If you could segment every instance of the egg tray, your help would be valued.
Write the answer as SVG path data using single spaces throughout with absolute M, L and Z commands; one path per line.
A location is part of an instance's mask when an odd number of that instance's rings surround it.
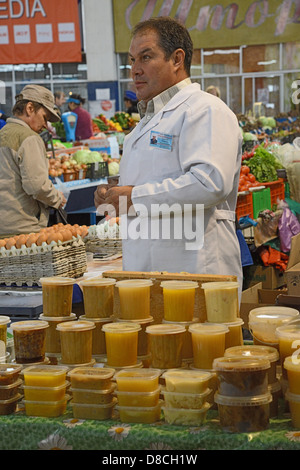
M 0 284 L 4 284 L 8 286 L 15 285 L 19 286 L 26 285 L 30 286 L 35 285 L 41 285 L 39 281 L 41 277 L 62 276 L 75 278 L 83 275 L 87 270 L 86 250 L 85 245 L 80 236 L 79 236 L 70 241 L 64 242 L 53 242 L 48 246 L 45 242 L 39 247 L 34 244 L 28 248 L 24 246 L 19 249 L 14 247 L 9 250 L 2 248 L 0 250 Z
M 122 253 L 122 239 L 118 238 L 113 238 L 115 239 L 110 238 L 100 239 L 99 238 L 91 239 L 90 238 L 85 241 L 86 252 L 90 252 L 94 254 L 109 255 L 114 255 Z

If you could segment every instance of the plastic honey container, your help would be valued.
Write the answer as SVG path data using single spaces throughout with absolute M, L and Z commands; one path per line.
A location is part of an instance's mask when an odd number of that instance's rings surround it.
M 194 318 L 193 321 L 189 322 L 170 322 L 163 319 L 162 323 L 172 324 L 176 324 L 185 327 L 186 331 L 183 338 L 182 355 L 182 360 L 185 362 L 192 362 L 193 358 L 193 353 L 192 338 L 191 333 L 189 330 L 189 326 L 199 321 L 198 318 Z
M 71 403 L 73 414 L 74 419 L 80 419 L 103 420 L 107 420 L 112 418 L 113 411 L 115 406 L 117 402 L 116 398 L 112 398 L 114 399 L 109 403 L 105 404 L 75 403 L 72 399 Z
M 145 319 L 150 316 L 150 290 L 153 283 L 151 280 L 145 279 L 129 279 L 116 282 L 116 287 L 118 287 L 120 302 L 120 315 L 122 319 L 131 320 Z
M 126 320 L 119 318 L 115 320 L 118 322 L 133 322 L 140 325 L 141 328 L 138 333 L 138 351 L 137 355 L 140 356 L 147 356 L 149 353 L 149 347 L 148 336 L 146 332 L 146 329 L 154 320 L 152 316 L 149 317 L 144 319 L 132 320 Z
M 300 320 L 295 320 L 276 328 L 275 334 L 278 339 L 279 343 L 279 351 L 280 361 L 282 368 L 282 374 L 284 378 L 287 378 L 287 372 L 283 365 L 286 357 L 295 355 L 295 354 L 299 348 L 300 340 Z
M 247 397 L 230 397 L 215 393 L 215 402 L 217 403 L 220 422 L 222 429 L 228 432 L 239 433 L 259 432 L 267 429 L 269 424 L 270 410 L 270 404 L 272 400 L 272 395 L 269 393 L 262 395 Z
M 70 316 L 72 309 L 73 285 L 75 284 L 75 280 L 72 278 L 57 276 L 51 277 L 46 277 L 39 279 L 42 285 L 43 301 L 43 314 L 50 317 L 57 316 Z
M 176 392 L 167 391 L 166 389 L 162 389 L 162 394 L 164 398 L 165 406 L 174 408 L 183 409 L 200 409 L 207 401 L 208 397 L 211 393 L 211 389 L 207 388 L 205 391 L 199 394 L 198 393 Z
M 170 392 L 185 393 L 200 394 L 204 393 L 209 386 L 212 377 L 212 373 L 207 371 L 186 370 L 180 369 L 171 369 L 164 372 L 161 377 L 165 380 L 166 387 L 166 391 Z
M 118 399 L 118 403 L 120 406 L 139 407 L 154 407 L 158 405 L 159 401 L 160 391 L 160 386 L 156 390 L 149 392 L 143 392 L 145 391 L 139 392 L 135 391 L 129 392 L 116 390 L 115 393 Z
M 243 345 L 243 337 L 242 326 L 245 322 L 240 318 L 233 322 L 224 323 L 228 328 L 228 332 L 225 337 L 225 349 L 236 346 L 240 346 Z
M 111 403 L 113 399 L 113 393 L 115 389 L 115 384 L 111 384 L 109 388 L 101 390 L 91 389 L 90 390 L 85 388 L 84 389 L 74 388 L 70 387 L 70 392 L 72 392 L 73 402 L 74 403 L 96 404 L 100 404 L 102 405 Z
M 111 278 L 100 278 L 96 277 L 98 278 L 93 278 L 84 280 L 79 283 L 81 287 L 83 292 L 85 316 L 88 318 L 107 318 L 113 315 L 114 301 L 114 287 L 116 283 L 116 280 Z
M 290 410 L 292 426 L 297 429 L 299 429 L 300 427 L 300 395 L 292 393 L 288 390 L 287 390 L 285 395 L 285 399 L 288 401 L 289 405 L 289 410 Z
M 166 321 L 177 322 L 189 322 L 193 320 L 195 303 L 195 291 L 199 286 L 197 282 L 189 281 L 169 280 L 171 281 L 164 281 L 160 284 L 163 289 L 164 313 L 164 318 Z
M 65 397 L 66 391 L 69 385 L 69 381 L 65 381 L 65 383 L 61 385 L 54 387 L 47 387 L 33 386 L 23 385 L 22 387 L 24 394 L 24 399 L 31 401 L 54 401 L 54 402 L 63 400 Z
M 23 369 L 22 374 L 24 378 L 24 384 L 29 386 L 48 387 L 57 387 L 65 384 L 66 379 L 66 375 L 68 371 L 68 368 L 64 366 L 38 365 L 33 365 L 35 366 L 30 366 Z
M 152 407 L 125 406 L 116 405 L 116 409 L 118 409 L 120 417 L 121 422 L 126 423 L 140 423 L 149 424 L 154 423 L 160 420 L 162 401 L 163 400 L 159 400 L 159 402 L 156 406 Z
M 83 364 L 90 363 L 92 359 L 92 334 L 96 324 L 90 321 L 71 321 L 69 322 L 64 322 L 57 325 L 57 328 L 60 333 L 61 349 L 61 362 L 64 364 Z
M 78 367 L 71 370 L 68 374 L 68 376 L 71 382 L 71 387 L 81 389 L 98 390 L 106 390 L 110 388 L 115 371 L 114 369 L 109 368 L 87 367 Z
M 229 348 L 225 350 L 224 356 L 230 358 L 248 358 L 255 359 L 260 358 L 269 360 L 270 364 L 270 368 L 268 372 L 268 383 L 271 384 L 276 381 L 276 371 L 277 365 L 279 358 L 279 353 L 277 349 L 273 347 L 269 346 L 255 345 L 243 345 Z
M 287 372 L 287 376 L 289 391 L 294 394 L 299 394 L 300 396 L 300 360 L 299 356 L 289 356 L 284 359 L 283 367 L 286 371 Z
M 17 395 L 9 399 L 5 400 L 0 400 L 0 415 L 8 415 L 14 413 L 16 410 L 18 402 L 21 400 L 22 396 L 21 394 L 17 394 Z
M 239 397 L 263 395 L 268 392 L 268 371 L 270 367 L 270 362 L 266 359 L 259 358 L 255 359 L 251 358 L 242 358 L 222 357 L 214 360 L 213 365 L 214 370 L 216 370 L 218 382 L 218 390 L 221 395 L 232 397 Z
M 249 327 L 253 337 L 254 344 L 269 345 L 274 347 L 278 347 L 278 338 L 276 335 L 276 328 L 280 327 L 289 322 L 296 319 L 299 315 L 299 311 L 293 308 L 276 306 L 269 306 L 265 307 L 261 307 L 254 309 L 249 312 Z
M 84 320 L 91 321 L 95 324 L 95 328 L 92 332 L 92 356 L 105 355 L 106 353 L 106 349 L 105 334 L 102 328 L 106 323 L 112 323 L 113 319 L 111 317 L 107 318 L 90 318 L 85 315 L 79 316 L 79 320 Z
M 118 387 L 118 391 L 131 392 L 142 392 L 146 393 L 153 392 L 157 390 L 159 385 L 159 378 L 162 372 L 158 369 L 147 368 L 149 369 L 125 369 L 118 371 L 115 375 L 115 379 Z
M 15 354 L 15 358 L 17 363 L 25 364 L 43 361 L 45 358 L 46 330 L 49 326 L 48 322 L 37 320 L 24 321 L 14 322 L 11 326 L 13 333 Z
M 212 369 L 213 360 L 224 355 L 225 347 L 225 336 L 228 332 L 228 328 L 226 325 L 210 323 L 197 323 L 188 327 L 192 335 L 194 366 L 199 369 Z
M 2 356 L 4 355 L 6 351 L 7 335 L 7 325 L 9 325 L 11 321 L 10 317 L 2 315 L 0 315 L 0 356 Z
M 151 358 L 151 367 L 162 369 L 177 368 L 182 366 L 182 351 L 184 336 L 186 332 L 186 327 L 178 324 L 173 324 L 161 324 L 151 325 L 146 328 L 146 332 L 149 336 L 149 342 Z
M 169 424 L 174 425 L 199 426 L 204 425 L 208 411 L 211 406 L 209 403 L 205 402 L 203 406 L 198 409 L 176 408 L 166 406 L 162 407 L 163 412 L 165 421 Z
M 25 412 L 27 416 L 53 417 L 57 417 L 62 415 L 66 411 L 67 403 L 70 398 L 67 394 L 63 399 L 59 401 L 43 401 L 23 400 L 25 407 Z
M 235 321 L 239 315 L 239 303 L 238 292 L 239 284 L 235 282 L 226 281 L 228 282 L 210 282 L 202 284 L 202 289 L 204 289 L 207 318 L 207 321 L 213 323 L 226 323 Z
M 71 313 L 69 317 L 65 316 L 61 317 L 47 317 L 42 314 L 39 317 L 39 319 L 48 323 L 49 327 L 46 331 L 46 340 L 45 349 L 46 353 L 57 354 L 61 352 L 60 334 L 57 329 L 57 325 L 65 321 L 74 321 L 76 318 L 76 314 Z
M 116 322 L 105 324 L 102 328 L 105 333 L 105 337 L 107 357 L 107 364 L 111 367 L 124 367 L 134 365 L 137 363 L 138 337 L 138 333 L 141 328 L 139 324 L 130 322 Z
M 12 384 L 16 381 L 18 380 L 20 372 L 21 372 L 22 366 L 17 364 L 11 364 L 8 363 L 4 364 L 0 364 L 0 386 L 4 386 Z
M 1 385 L 0 388 L 0 401 L 3 400 L 8 400 L 16 396 L 18 392 L 19 387 L 22 385 L 22 380 L 20 379 L 16 380 L 14 383 L 7 385 Z

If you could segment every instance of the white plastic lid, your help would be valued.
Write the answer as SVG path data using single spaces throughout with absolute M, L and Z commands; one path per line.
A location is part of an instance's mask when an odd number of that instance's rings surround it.
M 53 317 L 54 316 L 50 317 L 43 315 L 45 314 L 40 314 L 39 319 L 45 321 L 50 322 L 48 323 L 54 322 L 58 322 L 56 323 L 67 321 L 71 321 L 75 319 L 76 318 L 76 314 L 75 313 L 71 313 L 69 316 Z
M 300 322 L 291 322 L 276 328 L 275 333 L 276 337 L 281 338 L 285 338 L 289 340 L 300 339 Z
M 159 369 L 148 368 L 142 369 L 123 368 L 122 370 L 118 371 L 115 375 L 115 379 L 118 380 L 126 379 L 126 381 L 129 380 L 152 380 L 158 378 L 161 374 L 161 370 Z
M 148 317 L 143 319 L 126 319 L 118 318 L 114 319 L 118 322 L 122 322 L 135 323 L 142 325 L 143 324 L 152 323 L 154 320 L 155 319 L 151 316 Z
M 223 324 L 227 326 L 228 326 L 228 328 L 239 326 L 242 326 L 244 324 L 244 320 L 241 318 L 239 318 L 234 321 L 230 322 L 225 322 L 221 324 Z
M 254 396 L 238 397 L 221 395 L 216 391 L 214 398 L 215 403 L 227 406 L 254 406 L 267 405 L 272 401 L 272 397 L 271 393 L 268 393 L 261 395 Z
M 160 285 L 162 288 L 167 289 L 195 289 L 199 287 L 198 283 L 194 281 L 168 280 L 170 281 L 162 281 Z
M 48 284 L 55 285 L 66 285 L 75 284 L 75 279 L 67 277 L 58 276 L 54 276 L 52 277 L 46 277 L 40 278 L 39 282 L 40 281 L 42 285 L 45 284 L 50 285 Z
M 84 378 L 99 379 L 105 380 L 110 379 L 112 378 L 115 372 L 115 369 L 111 368 L 89 367 L 79 367 L 72 369 L 68 374 L 69 378 L 70 377 L 76 376 L 76 378 L 80 377 Z
M 62 331 L 68 332 L 69 331 L 85 331 L 90 330 L 95 328 L 95 324 L 93 322 L 89 321 L 81 321 L 79 320 L 77 321 L 63 322 L 58 324 L 56 328 L 57 330 Z
M 169 369 L 162 374 L 162 378 L 168 379 L 169 378 L 177 378 L 188 379 L 189 381 L 193 381 L 197 383 L 202 382 L 204 382 L 210 380 L 213 376 L 212 372 L 202 370 L 198 370 L 174 369 Z
M 92 278 L 86 279 L 80 282 L 79 284 L 84 287 L 87 286 L 103 286 L 114 285 L 116 284 L 116 280 L 112 278 L 107 278 L 96 277 Z
M 297 357 L 291 356 L 287 356 L 284 361 L 283 366 L 286 370 L 292 370 L 296 372 L 300 372 L 300 360 L 298 356 Z
M 253 358 L 249 357 L 245 358 L 237 357 L 220 357 L 213 360 L 213 367 L 216 371 L 231 372 L 251 372 L 261 370 L 265 370 L 270 368 L 270 362 L 268 359 L 260 358 Z
M 29 320 L 25 321 L 21 321 L 12 323 L 10 327 L 11 327 L 12 330 L 23 330 L 21 331 L 28 330 L 36 330 L 48 328 L 49 326 L 48 322 L 40 320 Z
M 239 287 L 239 283 L 238 282 L 230 281 L 227 281 L 223 282 L 212 282 L 204 283 L 200 286 L 204 289 L 220 289 L 233 288 L 237 288 Z
M 277 349 L 273 347 L 269 346 L 259 345 L 244 345 L 240 346 L 234 346 L 226 349 L 224 355 L 225 357 L 244 358 L 250 358 L 254 359 L 259 358 L 265 358 L 272 362 L 276 362 L 279 358 L 279 353 Z
M 211 323 L 206 322 L 204 323 L 197 323 L 189 326 L 189 331 L 192 333 L 208 335 L 210 335 L 226 333 L 230 330 L 228 328 L 225 324 Z
M 30 366 L 22 370 L 22 374 L 24 375 L 28 374 L 33 375 L 37 375 L 37 376 L 41 375 L 56 376 L 60 376 L 65 374 L 68 372 L 68 368 L 66 366 L 50 365 L 41 365 L 43 364 L 39 365 Z
M 264 307 L 260 307 L 253 309 L 249 312 L 249 323 L 253 321 L 261 322 L 266 323 L 264 322 L 273 323 L 278 323 L 278 321 L 285 322 L 289 321 L 295 317 L 299 316 L 299 311 L 296 309 L 288 307 L 274 306 L 268 306 Z
M 148 279 L 129 279 L 125 280 L 117 281 L 116 286 L 120 288 L 121 287 L 131 287 L 129 288 L 136 287 L 145 287 L 152 286 L 153 284 L 152 280 Z
M 285 394 L 285 397 L 287 401 L 296 402 L 296 403 L 300 403 L 300 396 L 299 394 L 295 394 L 290 392 L 289 389 L 288 389 Z
M 96 323 L 109 323 L 114 321 L 113 317 L 102 317 L 104 318 L 99 317 L 91 318 L 93 317 L 88 317 L 85 315 L 80 315 L 79 318 L 79 320 L 88 321 Z
M 146 333 L 157 335 L 161 335 L 176 334 L 183 333 L 187 330 L 183 324 L 182 326 L 178 324 L 154 324 L 156 325 L 151 325 L 147 327 L 146 328 Z
M 10 317 L 4 315 L 0 315 L 0 325 L 4 325 L 10 323 L 11 321 Z
M 106 324 L 102 326 L 102 331 L 111 333 L 115 333 L 119 334 L 120 333 L 126 333 L 137 332 L 141 330 L 141 326 L 137 323 L 123 322 L 112 322 Z

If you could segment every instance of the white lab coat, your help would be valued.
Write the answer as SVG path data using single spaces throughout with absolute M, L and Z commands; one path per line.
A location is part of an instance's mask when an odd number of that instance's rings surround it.
M 242 135 L 236 117 L 221 99 L 200 90 L 199 84 L 195 83 L 182 88 L 143 128 L 140 124 L 125 138 L 120 169 L 120 185 L 133 185 L 132 200 L 134 206 L 140 216 L 127 218 L 128 228 L 125 232 L 125 220 L 121 221 L 123 241 L 123 269 L 138 271 L 160 271 L 236 275 L 242 287 L 242 272 L 240 250 L 235 227 L 235 211 L 241 160 Z M 149 213 L 154 204 L 164 204 L 189 205 L 203 204 L 205 208 L 204 213 L 204 243 L 202 249 L 187 249 L 187 241 L 193 241 L 188 237 L 157 238 L 157 233 L 152 234 L 150 220 L 140 208 L 145 207 Z M 151 131 L 167 134 L 167 143 L 172 142 L 172 149 L 162 149 L 150 145 L 150 135 Z M 201 230 L 197 224 L 194 213 L 194 229 Z M 182 220 L 182 213 L 173 217 L 173 224 L 177 216 Z M 142 226 L 142 235 L 137 233 Z

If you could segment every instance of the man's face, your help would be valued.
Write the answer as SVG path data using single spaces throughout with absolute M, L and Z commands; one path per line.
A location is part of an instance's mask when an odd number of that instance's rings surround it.
M 56 96 L 55 101 L 56 106 L 60 108 L 61 107 L 66 103 L 66 99 L 64 94 L 62 94 L 58 99 Z
M 42 132 L 46 127 L 47 129 L 47 123 L 51 118 L 50 119 L 50 114 L 47 109 L 42 106 L 36 112 L 34 109 L 33 105 L 29 102 L 26 107 L 26 121 L 28 125 L 29 125 L 31 129 L 38 133 Z
M 158 37 L 155 31 L 149 30 L 138 34 L 132 39 L 129 52 L 129 56 L 132 67 L 132 77 L 135 84 L 137 98 L 140 100 L 148 101 L 176 83 L 176 67 L 173 60 L 173 55 L 166 61 L 164 51 L 158 45 Z

